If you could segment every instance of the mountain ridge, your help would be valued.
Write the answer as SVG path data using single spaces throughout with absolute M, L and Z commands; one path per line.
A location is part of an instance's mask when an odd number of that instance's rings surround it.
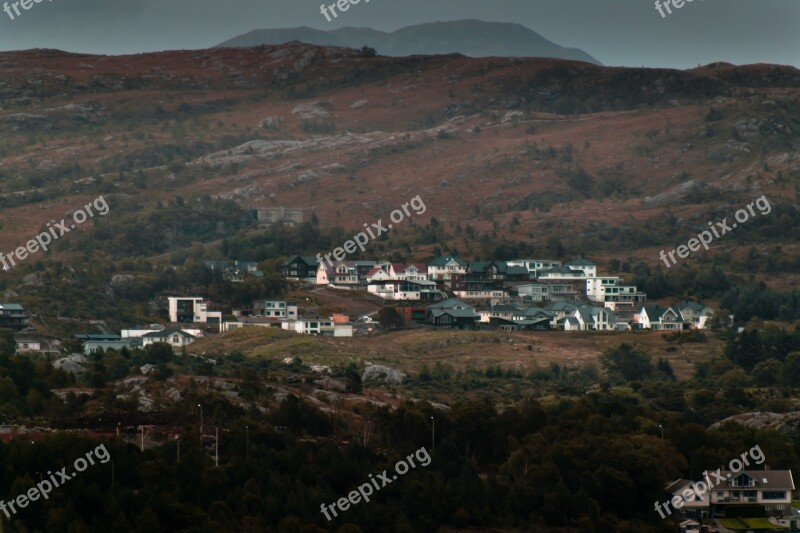
M 242 47 L 283 44 L 294 40 L 317 45 L 356 48 L 367 46 L 374 48 L 379 54 L 392 57 L 414 55 L 425 55 L 458 53 L 470 57 L 544 57 L 582 61 L 598 65 L 603 64 L 581 49 L 564 47 L 549 40 L 538 33 L 518 23 L 496 22 L 486 22 L 475 19 L 453 21 L 425 23 L 403 27 L 391 32 L 385 32 L 369 28 L 349 26 L 332 30 L 321 30 L 305 26 L 290 28 L 257 29 L 234 37 L 216 45 L 215 48 Z

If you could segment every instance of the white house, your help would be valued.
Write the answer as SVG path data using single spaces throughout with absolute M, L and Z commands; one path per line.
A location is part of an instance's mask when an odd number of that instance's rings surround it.
M 449 281 L 453 274 L 466 274 L 468 267 L 468 262 L 453 256 L 443 256 L 434 260 L 427 264 L 427 272 L 429 280 L 440 281 Z
M 371 281 L 368 286 L 368 292 L 386 300 L 399 301 L 409 301 L 432 300 L 442 299 L 447 296 L 437 288 L 437 284 L 433 281 L 423 280 L 404 280 L 390 279 L 388 280 L 379 280 Z
M 353 337 L 353 329 L 352 325 L 336 325 L 332 319 L 306 318 L 299 318 L 295 320 L 288 320 L 281 323 L 281 328 L 285 330 L 292 331 L 303 334 L 342 337 Z
M 202 297 L 168 297 L 169 311 L 169 318 L 171 323 L 204 323 L 221 325 L 222 319 L 222 313 L 219 311 L 208 311 L 207 306 Z
M 672 308 L 664 308 L 657 306 L 641 307 L 641 311 L 634 317 L 634 321 L 641 329 L 664 330 L 681 330 L 683 322 L 679 314 Z
M 167 328 L 165 329 L 145 334 L 141 337 L 142 341 L 142 346 L 145 347 L 151 344 L 159 342 L 167 343 L 174 348 L 181 348 L 195 341 L 195 336 L 188 333 L 180 329 L 174 328 Z
M 700 303 L 688 301 L 684 301 L 672 307 L 677 310 L 684 321 L 689 323 L 692 328 L 699 329 L 705 329 L 710 321 L 714 317 L 714 312 L 712 308 Z
M 292 302 L 281 300 L 256 300 L 253 304 L 253 311 L 256 317 L 261 318 L 294 319 L 298 318 L 298 306 Z
M 584 259 L 580 258 L 568 262 L 564 265 L 574 270 L 578 270 L 584 272 L 587 278 L 597 276 L 597 266 L 594 262 Z

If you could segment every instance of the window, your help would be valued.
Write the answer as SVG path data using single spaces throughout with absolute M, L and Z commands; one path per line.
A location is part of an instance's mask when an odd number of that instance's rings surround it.
M 781 511 L 779 510 L 783 510 L 783 504 L 777 504 L 776 506 L 775 504 L 775 509 Z
M 786 491 L 762 491 L 762 499 L 767 500 L 771 500 L 786 499 Z

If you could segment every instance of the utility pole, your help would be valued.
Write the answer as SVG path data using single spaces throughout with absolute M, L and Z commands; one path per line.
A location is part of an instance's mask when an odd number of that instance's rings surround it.
M 215 451 L 215 466 L 218 466 L 218 437 L 218 428 L 219 427 L 215 428 L 215 438 L 216 442 Z
M 249 425 L 246 425 L 246 459 L 249 459 Z
M 142 425 L 140 426 L 141 430 L 141 450 L 143 453 L 144 447 L 144 425 Z
M 201 446 L 203 442 L 203 411 L 202 406 L 198 403 L 197 405 L 200 409 L 200 432 Z
M 176 435 L 177 449 L 177 462 L 179 465 L 180 461 L 180 435 Z
M 433 454 L 435 450 L 435 419 L 432 415 L 431 417 L 432 423 L 432 448 L 431 453 Z

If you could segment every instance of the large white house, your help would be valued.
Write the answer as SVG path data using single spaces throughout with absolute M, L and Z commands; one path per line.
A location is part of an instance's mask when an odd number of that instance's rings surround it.
M 679 512 L 682 516 L 710 517 L 724 517 L 727 510 L 735 507 L 740 510 L 745 507 L 760 508 L 768 516 L 785 516 L 791 514 L 792 492 L 795 488 L 791 470 L 749 469 L 737 472 L 722 469 L 718 474 L 704 471 L 702 478 L 711 480 L 716 484 L 710 491 L 699 495 L 690 489 L 694 481 L 679 479 L 669 484 L 666 489 L 667 494 L 680 498 L 684 502 Z M 717 483 L 718 476 L 724 480 Z
M 168 328 L 156 331 L 143 335 L 141 338 L 143 347 L 159 342 L 166 343 L 174 348 L 181 348 L 195 341 L 195 337 L 192 335 L 182 330 L 174 328 Z
M 222 313 L 219 311 L 209 311 L 206 304 L 201 297 L 168 297 L 169 313 L 170 322 L 175 323 L 205 323 L 221 325 L 222 319 Z

